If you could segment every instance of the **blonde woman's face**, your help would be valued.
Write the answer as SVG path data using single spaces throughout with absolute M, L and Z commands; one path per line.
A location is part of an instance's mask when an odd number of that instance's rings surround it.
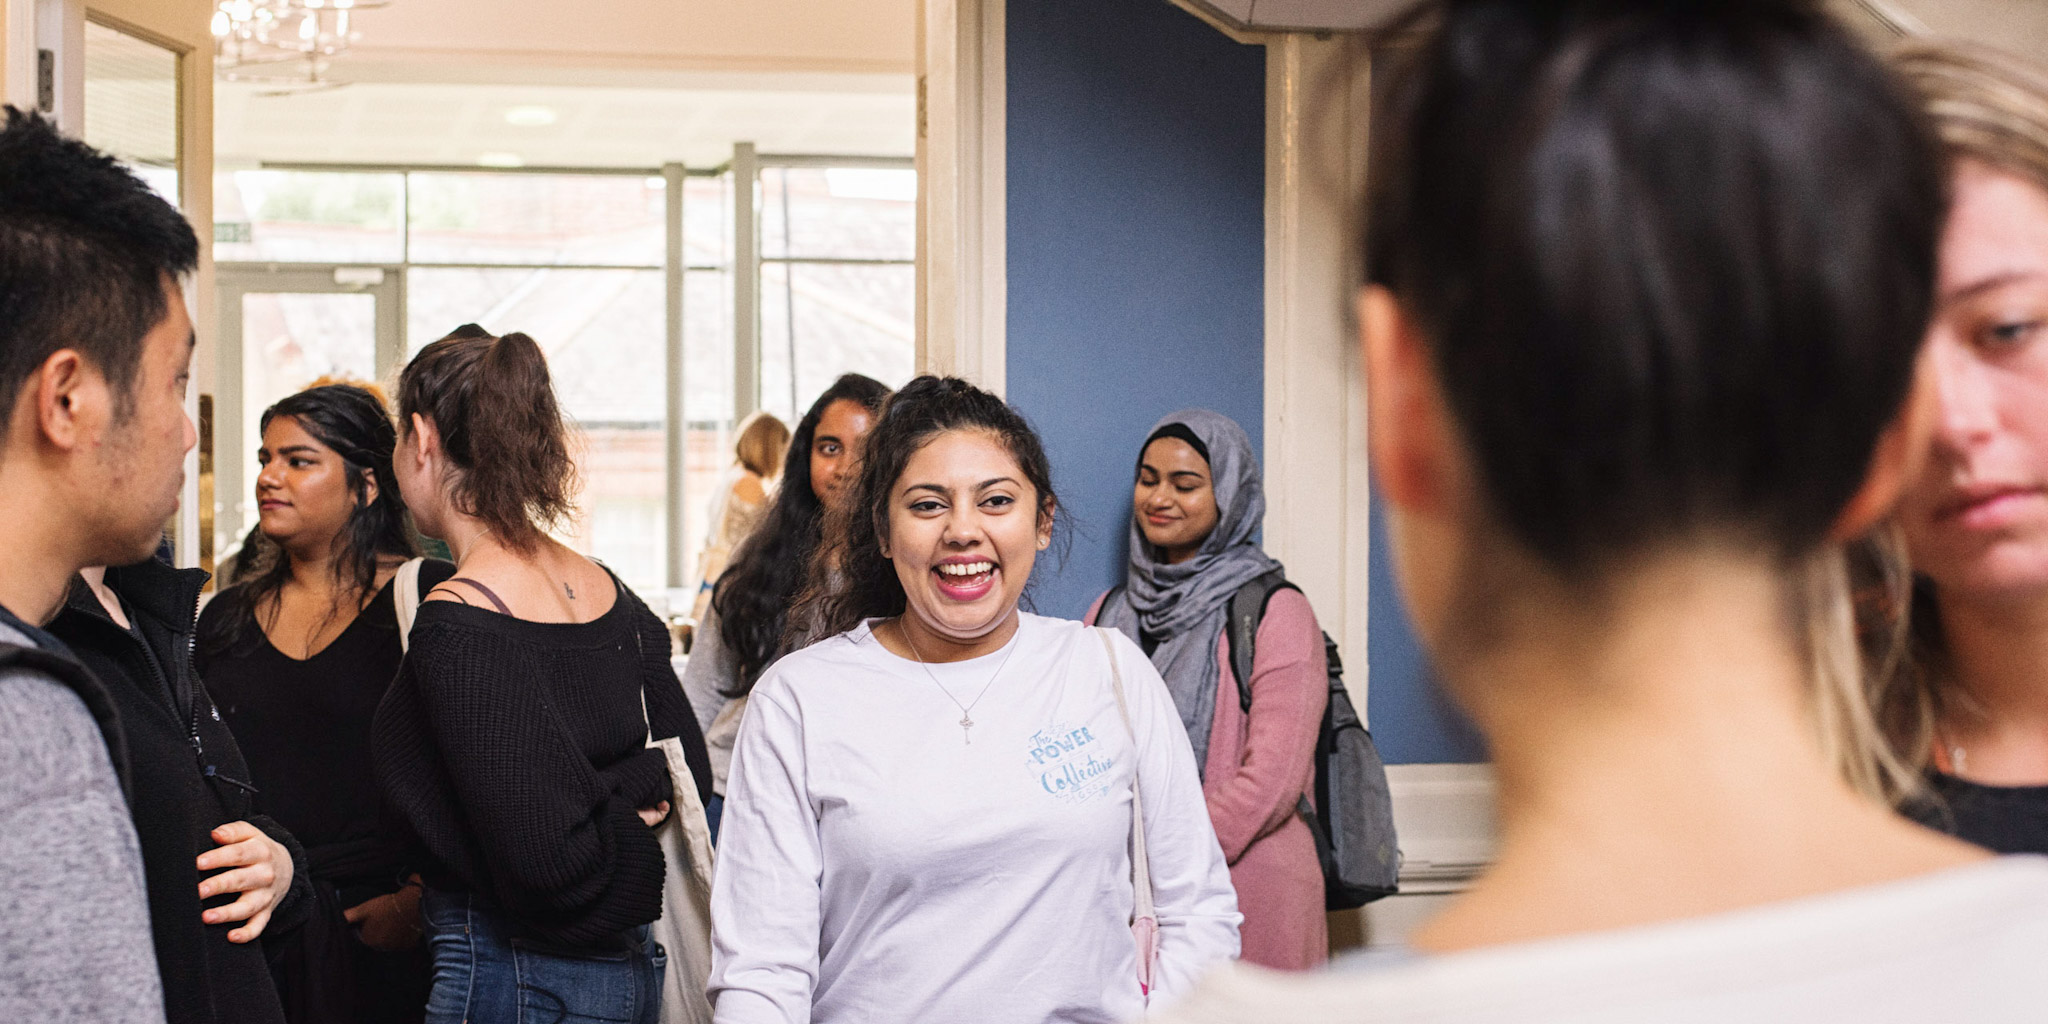
M 1941 246 L 1937 308 L 1928 343 L 1939 384 L 1939 403 L 1930 458 L 1899 510 L 1913 563 L 1946 595 L 1990 601 L 2048 596 L 2048 191 L 2029 181 L 1966 159 L 1955 175 L 1955 203 Z

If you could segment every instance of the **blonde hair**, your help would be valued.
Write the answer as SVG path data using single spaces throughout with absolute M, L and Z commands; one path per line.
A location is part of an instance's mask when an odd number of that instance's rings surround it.
M 344 385 L 357 388 L 371 395 L 381 407 L 388 411 L 390 407 L 389 399 L 382 386 L 376 382 L 335 374 L 327 374 L 318 377 L 299 390 L 304 391 L 326 386 Z
M 2048 67 L 2022 57 L 1980 44 L 1951 41 L 1918 41 L 1901 46 L 1891 57 L 1893 67 L 1920 96 L 1923 108 L 1949 156 L 1975 159 L 2048 188 Z
M 1960 699 L 1942 686 L 1944 653 L 1930 585 L 1913 574 L 1899 527 L 1891 523 L 1864 540 L 1825 556 L 1809 573 L 1806 613 L 1816 679 L 1814 708 L 1823 744 L 1844 776 L 1856 788 L 1899 805 L 1922 797 L 1943 707 Z M 2048 189 L 2048 68 L 2016 55 L 1972 42 L 1915 40 L 1891 53 L 1892 66 L 1915 92 L 1949 158 L 1975 160 Z
M 1897 701 L 1893 692 L 1906 677 L 1906 618 L 1901 610 L 1910 593 L 1910 580 L 1896 526 L 1889 526 L 1847 548 L 1831 545 L 1810 557 L 1799 573 L 1799 606 L 1810 685 L 1809 710 L 1823 753 L 1853 790 L 1894 806 L 1910 802 L 1924 795 L 1925 742 L 1917 748 L 1906 744 L 1887 725 L 1887 708 Z
M 734 448 L 737 461 L 751 472 L 765 479 L 777 477 L 790 439 L 789 429 L 780 419 L 765 411 L 757 411 L 744 419 L 737 427 Z

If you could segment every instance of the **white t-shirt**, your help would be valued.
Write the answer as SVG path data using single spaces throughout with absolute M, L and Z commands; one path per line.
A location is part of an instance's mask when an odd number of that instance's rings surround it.
M 718 1024 L 762 1022 L 1111 1022 L 1143 1012 L 1129 921 L 1134 900 L 1129 848 L 1132 767 L 1141 781 L 1161 951 L 1153 1001 L 1184 991 L 1209 966 L 1237 955 L 1239 914 L 1224 858 L 1210 825 L 1184 728 L 1155 669 L 1128 638 L 1112 635 L 1137 740 L 1135 753 L 1116 706 L 1106 655 L 1098 635 L 1079 623 L 1028 615 L 1003 651 L 967 661 L 926 667 L 889 653 L 865 626 L 785 656 L 755 686 L 733 755 L 712 896 L 714 958 L 710 984 Z M 972 736 L 963 737 L 961 709 L 939 686 L 971 706 Z
M 1390 966 L 1286 976 L 1239 965 L 1216 971 L 1177 1005 L 1152 1018 L 1161 1024 L 1304 1024 L 1440 1022 L 1450 1024 L 1574 1022 L 1578 1024 L 1750 1024 L 1754 1022 L 1888 1024 L 1977 1024 L 2048 1021 L 2048 860 L 2033 856 L 2004 858 L 1909 880 L 1688 920 L 1420 958 Z

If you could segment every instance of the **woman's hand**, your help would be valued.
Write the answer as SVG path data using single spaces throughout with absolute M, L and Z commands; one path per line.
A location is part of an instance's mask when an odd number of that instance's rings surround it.
M 644 823 L 651 828 L 658 826 L 665 820 L 671 809 L 670 801 L 664 800 L 650 807 L 638 808 L 636 812 Z
M 289 850 L 246 821 L 235 821 L 212 830 L 211 837 L 221 847 L 198 856 L 196 863 L 200 873 L 229 868 L 201 881 L 198 891 L 202 901 L 224 893 L 239 893 L 239 897 L 230 904 L 202 911 L 202 920 L 209 925 L 243 920 L 248 923 L 227 933 L 229 942 L 247 943 L 260 938 L 278 902 L 289 889 L 295 872 Z
M 422 931 L 419 925 L 420 913 L 420 887 L 416 884 L 408 884 L 395 892 L 375 897 L 344 911 L 345 920 L 355 927 L 359 938 L 367 947 L 384 952 L 396 952 L 414 948 L 419 944 Z

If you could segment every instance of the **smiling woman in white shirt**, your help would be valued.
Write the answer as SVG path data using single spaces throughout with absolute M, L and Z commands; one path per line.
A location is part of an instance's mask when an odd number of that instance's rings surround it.
M 815 1021 L 1106 1022 L 1136 1017 L 1147 1006 L 1132 923 L 1138 897 L 1131 846 L 1137 804 L 1159 931 L 1150 998 L 1182 991 L 1205 967 L 1237 955 L 1239 915 L 1223 857 L 1208 819 L 1187 737 L 1159 674 L 1127 638 L 1017 609 L 1037 555 L 1050 545 L 1056 505 L 1046 458 L 1034 432 L 999 399 L 960 380 L 920 377 L 891 398 L 868 441 L 860 478 L 830 537 L 840 545 L 832 588 L 807 597 L 836 636 L 777 661 L 758 683 L 734 752 L 713 902 L 715 960 L 710 984 L 718 1024 Z

